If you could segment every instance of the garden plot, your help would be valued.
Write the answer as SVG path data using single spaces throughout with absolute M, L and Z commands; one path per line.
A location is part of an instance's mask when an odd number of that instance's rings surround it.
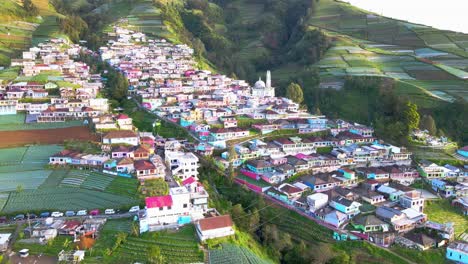
M 0 193 L 0 211 L 1 211 L 8 200 L 9 194 L 7 193 Z
M 15 115 L 6 115 L 0 116 L 0 131 L 6 131 L 29 130 L 36 130 L 47 129 L 64 128 L 78 126 L 83 126 L 83 122 L 79 120 L 68 121 L 64 122 L 48 123 L 25 123 L 25 119 L 26 115 L 23 113 L 18 113 Z
M 166 28 L 161 19 L 161 11 L 153 6 L 150 2 L 144 2 L 139 4 L 138 4 L 130 11 L 130 15 L 127 16 L 129 26 L 147 34 L 151 34 L 163 37 L 169 33 Z
M 98 172 L 92 171 L 70 170 L 67 174 L 63 179 L 59 185 L 61 187 L 72 187 L 83 188 L 102 191 L 106 189 L 109 185 L 115 178 Z
M 256 255 L 250 250 L 246 248 L 232 244 L 225 243 L 221 245 L 221 248 L 217 249 L 209 250 L 209 263 L 217 264 L 221 264 L 250 263 L 255 263 L 259 264 L 268 263 L 272 263 L 271 261 L 265 260 L 260 258 Z
M 21 162 L 25 153 L 28 148 L 26 147 L 19 147 L 17 148 L 13 148 L 1 149 L 0 152 L 0 166 L 9 165 L 15 165 Z
M 422 48 L 420 49 L 416 49 L 415 52 L 416 56 L 423 58 L 429 58 L 448 55 L 448 53 L 440 51 L 435 50 L 430 48 Z
M 50 175 L 51 171 L 47 170 L 37 170 L 33 171 L 24 171 L 12 173 L 0 173 L 0 192 L 8 192 L 17 190 L 17 188 L 25 189 L 26 190 L 30 190 L 38 188 L 47 178 Z
M 70 188 L 64 187 L 62 188 L 42 188 L 35 190 L 25 190 L 21 192 L 11 192 L 9 199 L 3 209 L 4 213 L 22 212 L 44 210 L 76 210 L 102 208 L 113 208 L 130 207 L 139 201 L 131 198 L 97 191 L 78 188 Z
M 435 65 L 438 67 L 455 76 L 461 79 L 468 80 L 468 72 L 455 68 L 448 66 L 449 65 L 437 64 L 439 65 Z
M 114 253 L 116 260 L 123 262 L 131 260 L 137 260 L 142 262 L 146 260 L 147 252 L 151 246 L 155 246 L 159 247 L 164 258 L 167 263 L 201 263 L 204 259 L 203 251 L 200 250 L 193 225 L 189 225 L 182 228 L 177 233 L 171 232 L 144 233 L 142 236 L 138 237 L 129 236 L 124 244 L 121 245 Z

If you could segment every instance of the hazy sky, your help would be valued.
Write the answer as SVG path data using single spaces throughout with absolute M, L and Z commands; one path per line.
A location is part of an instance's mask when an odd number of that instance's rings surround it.
M 412 22 L 426 25 L 441 29 L 445 29 L 460 32 L 468 33 L 468 0 L 343 0 L 360 8 L 374 12 L 382 15 Z

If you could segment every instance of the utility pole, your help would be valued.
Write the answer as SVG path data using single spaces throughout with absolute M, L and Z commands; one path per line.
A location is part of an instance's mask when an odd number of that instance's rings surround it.
M 27 213 L 27 218 L 29 230 L 30 238 L 32 235 L 32 231 L 31 226 L 30 215 L 31 214 Z

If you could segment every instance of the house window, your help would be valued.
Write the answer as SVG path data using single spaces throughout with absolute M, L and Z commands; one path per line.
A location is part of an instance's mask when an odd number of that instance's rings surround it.
M 159 207 L 159 211 L 162 211 L 163 209 L 163 207 Z
M 188 205 L 187 204 L 183 204 L 183 208 L 187 208 Z
M 171 206 L 168 206 L 167 209 L 170 210 L 171 210 Z

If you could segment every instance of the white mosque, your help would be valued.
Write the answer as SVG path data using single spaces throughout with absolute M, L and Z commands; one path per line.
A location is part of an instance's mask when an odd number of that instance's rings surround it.
M 274 87 L 271 86 L 271 75 L 270 71 L 267 71 L 266 76 L 266 84 L 263 80 L 262 82 L 261 76 L 259 79 L 255 84 L 253 88 L 252 89 L 252 96 L 261 98 L 264 97 L 273 97 L 275 96 L 275 92 Z

